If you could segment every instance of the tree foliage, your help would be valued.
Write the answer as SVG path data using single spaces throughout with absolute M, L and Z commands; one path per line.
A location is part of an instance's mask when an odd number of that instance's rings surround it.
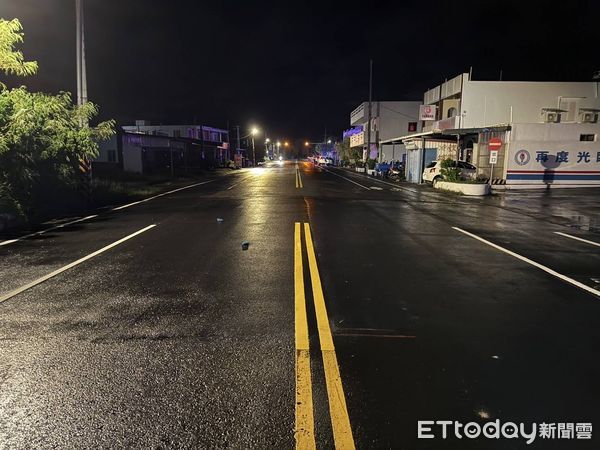
M 30 92 L 24 87 L 10 89 L 0 85 L 0 213 L 7 210 L 25 217 L 31 217 L 45 201 L 61 202 L 60 195 L 54 195 L 76 187 L 78 165 L 81 158 L 91 159 L 97 156 L 99 141 L 114 135 L 114 121 L 106 121 L 93 126 L 82 125 L 97 117 L 98 107 L 90 102 L 80 106 L 73 105 L 71 94 L 64 92 L 55 95 L 38 92 Z M 12 21 L 0 20 L 0 71 L 22 75 L 34 73 L 37 67 L 36 63 L 24 62 L 22 53 L 14 51 L 14 44 L 22 41 L 21 25 L 16 19 Z
M 22 53 L 15 49 L 15 45 L 24 41 L 23 40 L 22 25 L 18 19 L 9 20 L 0 19 L 0 69 L 7 74 L 12 74 L 20 76 L 32 75 L 36 73 L 38 67 L 37 62 L 33 61 L 26 62 Z
M 441 162 L 441 174 L 444 180 L 450 182 L 457 182 L 461 180 L 461 169 L 457 167 L 456 161 L 450 159 L 446 159 Z
M 350 147 L 350 138 L 345 138 L 344 140 L 335 144 L 335 148 L 338 153 L 341 162 L 343 166 L 347 166 L 352 164 L 356 164 L 357 161 L 362 159 L 361 147 Z

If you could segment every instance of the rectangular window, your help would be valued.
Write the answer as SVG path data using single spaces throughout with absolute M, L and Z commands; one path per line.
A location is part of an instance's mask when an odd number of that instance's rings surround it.
M 180 130 L 173 130 L 173 137 L 180 137 Z
M 580 137 L 580 141 L 595 141 L 596 134 L 581 134 Z
M 409 122 L 408 125 L 408 132 L 416 132 L 417 130 L 417 122 Z
M 203 140 L 208 141 L 210 140 L 210 132 L 208 130 L 204 130 L 203 133 Z
M 116 162 L 116 150 L 112 149 L 114 150 L 108 150 L 107 154 L 108 160 L 108 162 Z

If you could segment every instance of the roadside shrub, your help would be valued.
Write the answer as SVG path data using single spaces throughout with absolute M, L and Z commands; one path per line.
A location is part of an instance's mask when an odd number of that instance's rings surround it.
M 367 166 L 369 170 L 374 170 L 377 163 L 378 162 L 374 159 L 368 159 L 367 162 Z
M 462 181 L 460 168 L 456 167 L 456 162 L 451 159 L 446 159 L 441 162 L 441 174 L 444 180 L 450 182 L 457 182 Z

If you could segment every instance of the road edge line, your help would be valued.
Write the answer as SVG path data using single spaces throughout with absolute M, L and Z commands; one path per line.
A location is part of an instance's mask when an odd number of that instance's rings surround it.
M 32 233 L 16 238 L 3 241 L 0 242 L 0 246 L 6 245 L 26 239 L 32 237 L 42 235 L 46 233 L 51 231 L 69 226 L 78 223 L 92 219 L 98 217 L 96 213 L 95 215 L 91 215 L 68 222 L 61 224 L 53 226 L 49 228 Z
M 193 184 L 162 193 L 156 195 L 148 198 L 137 201 L 127 204 L 112 208 L 108 211 L 118 211 L 142 203 L 164 196 L 177 192 L 195 187 L 216 181 L 216 179 L 209 180 Z
M 555 277 L 586 291 L 600 298 L 600 291 L 590 287 L 580 282 L 560 273 L 550 268 L 498 245 L 458 227 L 453 227 L 453 229 L 488 245 L 516 258 L 533 266 Z
M 152 224 L 104 247 L 73 262 L 66 265 L 21 287 L 0 296 L 0 304 L 19 294 L 46 281 L 51 278 L 92 258 L 148 230 L 156 226 L 156 224 Z
M 600 243 L 588 240 L 562 232 L 553 232 L 556 234 L 565 237 L 575 240 L 579 241 L 592 245 L 600 247 Z
M 348 178 L 338 174 L 325 168 L 321 167 L 321 169 L 328 173 L 332 174 L 343 179 L 361 187 L 364 189 L 368 190 L 372 190 L 370 188 L 352 180 Z

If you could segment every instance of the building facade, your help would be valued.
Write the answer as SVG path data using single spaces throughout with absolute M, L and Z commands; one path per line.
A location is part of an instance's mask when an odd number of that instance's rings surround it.
M 431 160 L 450 158 L 472 162 L 477 168 L 477 177 L 510 187 L 589 185 L 600 185 L 600 168 L 596 149 L 600 132 L 598 117 L 600 110 L 599 85 L 595 82 L 525 82 L 503 81 L 472 81 L 468 74 L 462 74 L 426 92 L 420 116 L 423 125 L 422 132 L 393 138 L 384 143 L 401 142 L 408 147 L 407 180 L 421 183 L 422 170 Z M 490 139 L 500 142 L 496 164 L 491 165 L 489 145 Z
M 420 101 L 373 101 L 371 105 L 371 125 L 370 143 L 368 143 L 369 111 L 369 102 L 363 102 L 350 113 L 350 124 L 352 128 L 344 132 L 344 138 L 350 138 L 350 147 L 361 148 L 364 152 L 369 148 L 369 158 L 389 161 L 394 160 L 402 160 L 406 151 L 402 142 L 396 146 L 384 148 L 380 146 L 381 142 L 402 134 L 420 131 L 419 112 Z
M 123 170 L 127 172 L 144 173 L 191 173 L 224 165 L 233 158 L 229 146 L 229 134 L 227 130 L 201 125 L 152 125 L 146 121 L 136 121 L 136 125 L 128 126 L 123 126 L 116 136 L 100 144 L 99 156 L 94 162 L 94 166 L 103 169 L 112 164 L 116 164 Z

